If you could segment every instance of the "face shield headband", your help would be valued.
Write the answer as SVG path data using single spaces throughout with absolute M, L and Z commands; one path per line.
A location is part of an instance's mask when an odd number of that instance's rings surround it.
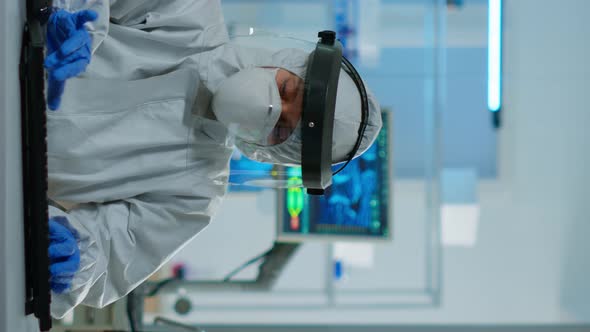
M 307 193 L 313 195 L 323 195 L 326 188 L 332 184 L 332 176 L 343 170 L 355 156 L 361 144 L 368 122 L 369 110 L 367 93 L 360 76 L 353 66 L 342 54 L 342 45 L 337 39 L 334 31 L 323 31 L 318 33 L 319 40 L 314 51 L 310 54 L 305 82 L 301 128 L 302 144 L 302 174 L 303 186 L 307 188 Z M 362 121 L 359 127 L 357 140 L 344 165 L 332 174 L 332 149 L 336 96 L 338 88 L 338 81 L 341 67 L 351 77 L 358 89 L 361 97 L 362 113 Z

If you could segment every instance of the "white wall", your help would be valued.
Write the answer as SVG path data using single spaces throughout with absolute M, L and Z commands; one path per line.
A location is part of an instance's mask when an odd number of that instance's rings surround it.
M 25 2 L 21 1 L 0 1 L 0 179 L 0 331 L 35 331 L 35 321 L 24 317 L 25 288 L 24 283 L 24 252 L 22 214 L 21 176 L 20 167 L 21 163 L 20 146 L 20 112 L 18 67 Z
M 587 39 L 590 34 L 590 24 L 586 16 L 590 8 L 590 2 L 584 0 L 552 1 L 507 1 L 506 22 L 505 76 L 506 134 L 501 137 L 502 155 L 506 156 L 501 166 L 512 195 L 511 217 L 504 220 L 500 214 L 495 220 L 504 222 L 503 229 L 511 231 L 509 237 L 522 236 L 522 243 L 514 241 L 511 263 L 515 266 L 519 261 L 523 271 L 528 270 L 528 275 L 522 272 L 514 274 L 515 293 L 514 302 L 522 307 L 539 308 L 538 316 L 533 316 L 531 310 L 523 310 L 530 318 L 590 321 L 590 307 L 588 300 L 590 293 L 590 266 L 587 259 L 590 246 L 584 237 L 589 234 L 590 208 L 590 176 L 587 170 L 590 165 L 590 135 L 586 127 L 590 120 L 588 91 L 590 91 L 590 44 Z
M 277 311 L 216 311 L 195 313 L 194 319 L 205 323 L 354 323 L 358 324 L 411 323 L 446 323 L 497 324 L 590 322 L 590 267 L 588 238 L 590 231 L 590 176 L 586 169 L 590 166 L 590 135 L 586 128 L 590 122 L 588 99 L 590 88 L 590 23 L 587 19 L 590 0 L 505 0 L 504 83 L 504 125 L 499 135 L 499 181 L 480 183 L 481 216 L 477 246 L 467 249 L 446 249 L 444 255 L 444 286 L 442 307 L 422 310 L 299 310 L 295 312 Z M 396 223 L 409 222 L 420 215 L 397 202 Z M 398 198 L 411 199 L 410 194 L 397 191 Z M 413 251 L 402 253 L 411 258 Z M 318 265 L 309 265 L 310 270 Z

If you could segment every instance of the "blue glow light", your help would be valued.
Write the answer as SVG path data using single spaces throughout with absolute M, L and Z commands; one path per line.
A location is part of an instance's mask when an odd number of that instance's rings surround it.
M 489 0 L 488 17 L 488 110 L 495 112 L 501 109 L 501 63 L 502 27 L 502 0 Z

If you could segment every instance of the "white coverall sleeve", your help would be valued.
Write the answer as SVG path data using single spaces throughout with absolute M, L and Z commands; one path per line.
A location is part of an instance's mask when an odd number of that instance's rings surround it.
M 109 32 L 109 24 L 114 24 L 143 29 L 163 28 L 162 33 L 173 33 L 172 28 L 181 29 L 201 30 L 210 24 L 222 20 L 221 5 L 219 0 L 145 0 L 141 1 L 133 0 L 99 0 L 77 1 L 54 0 L 54 6 L 73 12 L 88 9 L 96 11 L 99 15 L 96 21 L 87 23 L 88 30 L 92 38 L 92 53 L 94 54 L 96 50 L 106 38 Z
M 79 205 L 66 212 L 52 206 L 48 207 L 50 217 L 65 216 L 73 227 L 78 231 L 78 243 L 80 251 L 80 268 L 74 277 L 70 290 L 62 294 L 52 293 L 51 315 L 56 318 L 62 317 L 80 303 L 95 307 L 103 307 L 124 296 L 145 280 L 160 267 L 208 224 L 210 220 L 209 211 L 211 199 L 205 198 L 160 196 L 148 194 L 131 199 L 101 204 L 96 203 Z
M 145 0 L 141 1 L 131 0 L 110 0 L 110 21 L 114 24 L 141 29 L 149 29 L 150 33 L 159 28 L 163 29 L 165 33 L 173 33 L 180 29 L 202 30 L 211 25 L 223 21 L 223 17 L 221 9 L 221 4 L 219 0 Z

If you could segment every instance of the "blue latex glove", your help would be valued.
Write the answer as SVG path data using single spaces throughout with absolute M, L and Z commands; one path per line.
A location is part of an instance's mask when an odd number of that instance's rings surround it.
M 89 64 L 91 55 L 91 37 L 83 25 L 87 22 L 96 20 L 98 15 L 95 11 L 87 10 L 72 13 L 59 9 L 52 13 L 47 24 L 47 55 L 44 65 L 48 72 L 48 82 L 47 99 L 48 105 L 51 110 L 55 110 L 59 108 L 65 84 L 65 80 L 78 75 L 85 71 L 87 65 Z
M 77 233 L 69 224 L 65 217 L 58 216 L 49 219 L 49 234 L 50 242 L 49 246 L 50 268 L 50 285 L 52 290 L 57 293 L 62 293 L 71 287 L 72 280 L 80 265 L 80 252 L 76 240 Z

